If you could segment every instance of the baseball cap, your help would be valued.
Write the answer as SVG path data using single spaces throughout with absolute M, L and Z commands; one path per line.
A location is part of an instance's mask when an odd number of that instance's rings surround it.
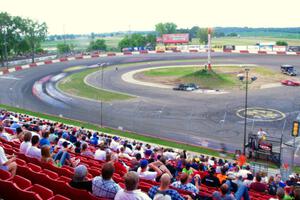
M 148 161 L 144 159 L 145 160 L 141 160 L 140 163 L 141 168 L 145 168 L 148 164 Z
M 66 139 L 68 137 L 68 133 L 67 132 L 63 132 L 62 137 L 62 138 Z

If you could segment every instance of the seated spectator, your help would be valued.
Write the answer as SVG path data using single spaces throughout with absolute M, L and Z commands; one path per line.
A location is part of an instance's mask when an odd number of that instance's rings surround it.
M 13 140 L 12 138 L 12 141 L 22 142 L 24 139 L 24 135 L 23 131 L 21 127 L 17 127 L 16 130 L 16 136 Z
M 136 157 L 131 160 L 131 166 L 132 166 L 130 170 L 131 171 L 137 171 L 140 166 L 140 161 L 142 158 L 141 154 L 140 153 L 136 153 L 135 156 Z
M 133 158 L 126 153 L 125 152 L 125 148 L 123 147 L 120 148 L 120 153 L 118 154 L 119 158 L 124 158 L 129 160 L 133 160 L 131 159 Z
M 101 143 L 100 148 L 98 148 L 95 152 L 94 159 L 104 161 L 106 160 L 106 153 L 104 144 L 102 144 Z
M 81 155 L 84 156 L 92 157 L 95 155 L 88 149 L 88 145 L 86 142 L 82 144 Z
M 199 181 L 200 177 L 199 175 L 195 176 L 195 185 L 194 185 L 190 182 L 191 180 L 190 176 L 188 174 L 184 173 L 183 172 L 180 176 L 180 181 L 173 182 L 171 185 L 176 188 L 183 190 L 189 191 L 189 192 L 197 194 L 198 193 L 200 188 Z
M 138 188 L 139 181 L 139 177 L 137 173 L 135 172 L 128 172 L 124 177 L 125 187 L 127 188 L 119 190 L 114 199 L 117 200 L 150 200 L 150 199 L 147 194 L 143 193 L 140 189 L 136 189 Z
M 50 132 L 47 131 L 43 132 L 42 137 L 42 139 L 40 141 L 39 147 L 40 146 L 41 147 L 45 145 L 46 145 L 50 146 L 50 142 L 48 138 L 49 138 L 49 133 Z
M 75 143 L 75 147 L 74 151 L 76 154 L 80 154 L 81 152 L 81 142 L 80 141 L 76 141 Z
M 243 181 L 244 185 L 248 187 L 249 189 L 252 182 L 253 182 L 253 178 L 254 178 L 252 174 L 247 174 L 247 178 Z
M 45 145 L 43 147 L 42 145 L 41 152 L 41 162 L 45 163 L 54 164 L 55 164 L 55 163 L 52 157 L 51 158 L 50 147 L 51 146 Z
M 215 176 L 215 171 L 212 167 L 209 171 L 209 174 L 204 177 L 201 182 L 203 183 L 201 184 L 204 184 L 210 187 L 219 187 L 220 185 L 219 179 Z
M 256 176 L 256 181 L 251 183 L 250 188 L 250 190 L 263 193 L 266 192 L 267 192 L 268 188 L 266 184 L 262 183 L 261 182 L 261 177 L 258 173 Z
M 285 192 L 283 188 L 278 188 L 276 192 L 276 197 L 277 195 L 278 200 L 292 200 L 292 197 L 288 196 L 290 195 L 285 194 Z
M 87 166 L 82 165 L 78 165 L 74 170 L 74 175 L 70 183 L 70 187 L 71 186 L 78 189 L 84 189 L 90 192 L 92 192 L 92 181 L 89 181 L 87 178 L 88 171 L 86 167 Z
M 104 198 L 110 199 L 114 199 L 115 196 L 120 189 L 121 189 L 119 185 L 112 180 L 113 172 L 114 174 L 115 169 L 112 163 L 105 163 L 102 168 L 101 175 L 102 176 L 97 176 L 93 178 L 92 183 L 92 187 L 93 195 Z
M 220 184 L 222 184 L 226 181 L 227 177 L 226 173 L 227 171 L 228 170 L 224 167 L 221 168 L 221 173 L 219 174 L 217 174 L 217 178 L 219 179 Z
M 237 192 L 238 188 L 238 186 L 235 180 L 236 180 L 236 178 L 235 173 L 231 172 L 230 171 L 227 175 L 227 181 L 226 179 L 225 184 L 229 185 L 228 186 L 228 193 L 234 192 L 233 193 Z
M 63 145 L 63 149 L 62 149 L 54 156 L 54 160 L 58 166 L 68 165 L 69 166 L 76 167 L 80 161 L 79 158 L 77 161 L 75 158 L 71 158 L 70 154 L 68 152 L 69 148 L 69 144 L 66 140 L 62 145 Z
M 39 159 L 40 161 L 41 157 L 41 149 L 38 148 L 39 142 L 39 137 L 35 135 L 31 138 L 31 147 L 29 148 L 28 149 L 26 153 L 26 155 L 30 157 Z
M 31 146 L 31 139 L 32 135 L 31 132 L 27 131 L 25 131 L 24 135 L 24 139 L 23 137 L 24 141 L 21 143 L 20 148 L 20 153 L 26 154 L 28 150 Z
M 11 176 L 15 176 L 16 174 L 17 166 L 16 161 L 15 163 L 16 157 L 13 155 L 7 155 L 6 157 L 3 147 L 0 146 L 0 169 L 3 170 L 8 171 L 13 175 Z
M 4 132 L 4 127 L 0 125 L 0 138 L 1 138 L 7 141 L 11 141 L 12 137 L 8 134 Z
M 156 166 L 151 163 L 149 165 L 148 162 L 146 159 L 140 161 L 140 166 L 137 171 L 139 177 L 148 180 L 155 180 L 156 178 L 161 176 L 163 172 Z M 149 169 L 155 170 L 153 171 L 149 171 Z
M 184 200 L 184 198 L 175 190 L 169 188 L 171 180 L 169 175 L 167 174 L 163 174 L 161 177 L 160 182 L 160 186 L 154 186 L 149 190 L 148 194 L 150 198 L 155 199 L 165 199 L 180 200 Z
M 233 194 L 229 193 L 228 195 L 229 188 L 228 190 L 228 186 L 227 184 L 223 184 L 222 186 L 221 184 L 220 191 L 222 192 L 217 191 L 213 192 L 212 196 L 213 200 L 236 200 L 236 199 Z
M 118 156 L 117 154 L 111 153 L 112 154 L 107 154 L 107 158 L 108 158 L 110 159 L 106 161 L 111 161 L 109 162 L 113 163 L 115 169 L 115 173 L 119 174 L 122 178 L 128 171 L 129 167 L 124 164 L 123 163 L 119 161 Z

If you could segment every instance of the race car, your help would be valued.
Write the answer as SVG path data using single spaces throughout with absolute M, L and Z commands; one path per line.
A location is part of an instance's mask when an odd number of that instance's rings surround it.
M 295 81 L 291 80 L 283 80 L 280 82 L 284 85 L 289 86 L 300 86 L 300 82 Z

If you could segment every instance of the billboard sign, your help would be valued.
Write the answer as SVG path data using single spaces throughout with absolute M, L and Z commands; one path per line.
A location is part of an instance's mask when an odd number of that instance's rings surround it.
M 168 44 L 183 43 L 188 43 L 189 41 L 189 34 L 163 34 L 163 35 L 162 39 L 164 44 Z

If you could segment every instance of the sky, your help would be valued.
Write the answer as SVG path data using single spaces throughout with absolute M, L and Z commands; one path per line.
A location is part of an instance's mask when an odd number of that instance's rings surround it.
M 72 0 L 0 0 L 0 12 L 7 12 L 12 15 L 16 15 L 29 18 L 47 23 L 49 34 L 53 34 L 72 33 L 81 34 L 94 32 L 99 33 L 121 31 L 125 31 L 154 30 L 155 24 L 162 22 L 174 22 L 180 28 L 190 28 L 196 25 L 202 27 L 230 26 L 243 27 L 300 27 L 300 0 L 205 0 L 119 0 Z

